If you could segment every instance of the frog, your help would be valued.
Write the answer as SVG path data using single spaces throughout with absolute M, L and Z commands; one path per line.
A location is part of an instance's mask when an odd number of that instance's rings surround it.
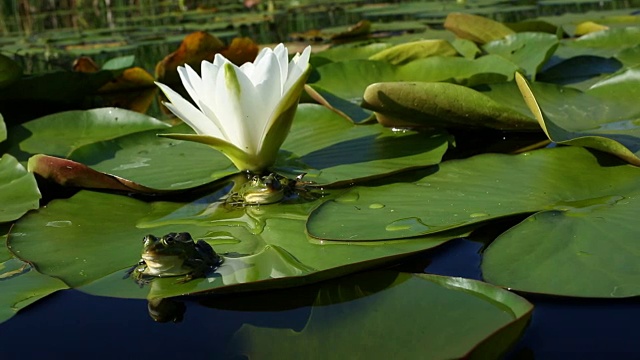
M 129 270 L 127 275 L 131 275 L 138 284 L 142 286 L 148 283 L 155 277 L 180 277 L 177 283 L 184 283 L 196 278 L 203 277 L 212 269 L 221 265 L 223 261 L 223 257 L 217 254 L 211 246 L 203 240 L 194 241 L 188 232 L 176 233 L 172 232 L 159 238 L 150 234 L 143 237 L 143 248 L 140 261 Z
M 226 202 L 233 205 L 260 205 L 276 203 L 283 199 L 288 188 L 287 182 L 287 178 L 279 178 L 276 174 L 272 173 L 266 176 L 253 175 L 248 181 L 241 185 L 238 191 L 230 194 Z

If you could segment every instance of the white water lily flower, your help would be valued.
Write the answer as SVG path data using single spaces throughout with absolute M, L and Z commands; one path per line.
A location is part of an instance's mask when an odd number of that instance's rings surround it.
M 306 79 L 310 70 L 309 63 L 310 47 L 305 48 L 302 54 L 296 54 L 289 63 L 288 58 L 288 50 L 282 43 L 273 49 L 265 48 L 260 52 L 253 63 L 249 62 L 238 67 L 221 55 L 217 53 L 213 62 L 202 61 L 200 77 L 190 66 L 178 67 L 178 71 L 183 84 L 196 106 L 164 84 L 156 83 L 167 97 L 170 103 L 164 103 L 167 108 L 191 127 L 197 134 L 164 134 L 164 136 L 176 139 L 195 141 L 207 144 L 223 152 L 235 165 L 238 169 L 260 173 L 274 164 L 279 149 L 289 132 Z

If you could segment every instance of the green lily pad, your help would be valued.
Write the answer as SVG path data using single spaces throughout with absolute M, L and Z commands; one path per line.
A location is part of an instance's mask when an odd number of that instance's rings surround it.
M 509 108 L 474 90 L 463 86 L 447 83 L 408 82 L 378 83 L 370 85 L 364 92 L 363 107 L 375 111 L 379 122 L 387 126 L 405 127 L 418 126 L 471 129 L 486 127 L 503 130 L 538 130 L 539 126 L 535 120 Z
M 353 102 L 359 102 L 367 86 L 379 82 L 412 81 L 430 82 L 441 81 L 453 81 L 460 84 L 471 85 L 486 83 L 482 80 L 489 80 L 497 82 L 512 79 L 514 71 L 518 69 L 516 65 L 500 56 L 494 55 L 488 55 L 475 59 L 469 59 L 454 57 L 443 57 L 439 56 L 413 61 L 407 64 L 396 66 L 386 62 L 366 60 L 356 60 L 331 63 L 318 68 L 320 79 L 313 85 Z
M 457 56 L 457 51 L 448 41 L 439 39 L 429 39 L 427 40 L 423 40 L 401 44 L 381 51 L 369 57 L 370 60 L 385 61 L 395 65 L 405 64 L 415 60 L 427 58 L 433 56 Z
M 600 75 L 613 73 L 620 69 L 622 65 L 619 61 L 614 58 L 606 58 L 598 56 L 584 55 L 569 58 L 546 69 L 535 78 L 540 81 L 555 83 L 561 85 L 572 84 L 572 87 L 577 87 L 574 84 L 592 79 Z
M 468 229 L 437 236 L 395 241 L 368 243 L 363 247 L 346 244 L 323 244 L 310 241 L 304 231 L 304 223 L 308 213 L 320 200 L 308 203 L 291 202 L 268 205 L 229 208 L 218 201 L 228 188 L 189 203 L 162 202 L 148 203 L 116 195 L 83 191 L 66 200 L 54 200 L 46 207 L 23 218 L 15 224 L 9 236 L 9 244 L 16 255 L 33 263 L 42 273 L 59 278 L 72 287 L 97 295 L 140 298 L 163 297 L 207 291 L 237 291 L 292 286 L 337 276 L 395 260 L 399 257 L 436 246 L 448 240 L 468 233 Z M 225 257 L 223 265 L 205 278 L 178 284 L 176 278 L 154 279 L 150 286 L 139 287 L 131 278 L 124 278 L 127 269 L 138 262 L 142 247 L 141 238 L 150 233 L 160 236 L 170 232 L 190 232 L 194 238 L 208 241 L 217 252 Z
M 570 43 L 572 46 L 576 46 L 594 48 L 612 48 L 620 50 L 621 48 L 635 46 L 640 42 L 640 26 L 629 26 L 622 28 L 611 28 L 606 30 L 590 33 L 582 36 Z
M 20 310 L 30 305 L 40 299 L 56 291 L 67 288 L 67 286 L 60 280 L 40 274 L 27 263 L 11 258 L 0 263 L 0 281 L 2 281 L 2 291 L 0 294 L 0 323 L 4 322 L 12 317 Z
M 635 109 L 635 104 L 619 98 L 618 106 L 610 99 L 601 99 L 578 91 L 574 92 L 574 99 L 585 105 L 584 107 L 573 107 L 565 102 L 560 110 L 554 109 L 548 113 L 542 110 L 545 105 L 539 105 L 538 100 L 522 75 L 516 74 L 516 80 L 525 101 L 547 135 L 550 140 L 562 144 L 588 147 L 613 154 L 632 164 L 640 165 L 640 110 Z M 575 112 L 580 112 L 590 116 L 573 117 Z M 630 113 L 634 118 L 625 117 Z M 562 96 L 558 100 L 562 101 Z
M 314 182 L 319 185 L 351 183 L 355 181 L 377 177 L 407 169 L 438 164 L 448 147 L 449 135 L 441 132 L 421 133 L 410 131 L 395 132 L 379 125 L 354 125 L 328 109 L 317 105 L 303 104 L 299 108 L 290 133 L 283 146 L 284 151 L 275 166 L 276 171 L 291 175 L 306 173 L 304 180 Z
M 102 69 L 105 70 L 119 70 L 129 68 L 133 66 L 135 61 L 135 55 L 128 55 L 114 58 L 109 60 L 103 64 Z
M 95 170 L 115 175 L 148 187 L 164 190 L 177 190 L 196 187 L 237 172 L 235 166 L 220 152 L 208 146 L 194 142 L 175 140 L 157 136 L 158 133 L 189 133 L 193 131 L 187 126 L 183 124 L 178 126 L 144 131 L 135 133 L 109 140 L 97 142 L 80 147 L 69 156 L 73 160 L 88 165 Z
M 509 35 L 503 39 L 491 41 L 482 47 L 488 53 L 502 56 L 520 66 L 526 73 L 535 79 L 535 76 L 545 62 L 552 56 L 559 44 L 558 39 L 556 35 L 537 32 L 523 32 Z
M 298 332 L 291 329 L 258 327 L 253 325 L 243 325 L 234 336 L 231 347 L 231 354 L 255 358 L 322 359 L 352 357 L 354 344 L 368 344 L 358 349 L 358 355 L 363 358 L 423 358 L 427 351 L 429 359 L 479 358 L 491 359 L 500 357 L 519 337 L 530 318 L 533 306 L 521 297 L 490 285 L 472 280 L 431 275 L 418 275 L 388 272 L 368 272 L 323 284 L 319 290 L 305 327 Z M 411 336 L 394 336 L 392 341 L 370 341 L 376 339 L 389 338 L 389 334 L 402 334 L 408 329 L 415 329 Z M 380 291 L 381 284 L 389 284 Z
M 505 25 L 490 19 L 480 16 L 470 14 L 458 13 L 450 13 L 446 19 L 444 25 L 446 29 L 454 33 L 461 38 L 470 40 L 480 44 L 504 38 L 515 33 L 515 32 Z
M 8 154 L 4 154 L 0 159 L 0 202 L 2 205 L 0 208 L 0 223 L 14 220 L 19 218 L 29 210 L 39 208 L 39 200 L 41 196 L 34 176 L 25 169 L 15 158 Z
M 592 85 L 587 93 L 591 95 L 596 96 L 600 99 L 615 102 L 635 103 L 640 96 L 640 66 L 627 68 L 618 73 L 612 75 Z
M 115 108 L 102 108 L 83 111 L 69 111 L 46 116 L 21 125 L 30 135 L 19 143 L 19 150 L 32 154 L 43 153 L 49 155 L 67 157 L 75 150 L 85 145 L 116 138 L 124 135 L 151 129 L 159 129 L 168 128 L 167 124 L 148 116 L 131 111 Z
M 635 66 L 640 65 L 640 44 L 632 47 L 626 48 L 622 50 L 616 54 L 616 58 L 623 62 L 627 66 Z
M 637 280 L 640 276 L 640 249 L 639 232 L 635 223 L 640 206 L 640 192 L 634 191 L 620 195 L 607 196 L 573 204 L 557 205 L 555 210 L 544 211 L 533 215 L 497 238 L 483 254 L 482 269 L 484 278 L 491 283 L 521 291 L 569 296 L 610 298 L 640 296 L 640 285 Z
M 554 208 L 558 205 L 612 196 L 626 196 L 636 189 L 640 169 L 630 165 L 617 163 L 603 154 L 598 155 L 578 146 L 538 150 L 518 155 L 485 154 L 462 160 L 443 162 L 435 172 L 413 183 L 400 183 L 370 187 L 358 186 L 330 201 L 325 202 L 312 213 L 307 224 L 307 232 L 318 239 L 359 241 L 417 236 L 441 231 L 513 215 L 531 213 Z M 608 224 L 612 234 L 616 231 L 616 224 Z
M 451 44 L 456 50 L 460 54 L 464 57 L 468 59 L 474 59 L 481 51 L 479 47 L 473 42 L 469 40 L 465 39 L 456 38 Z
M 332 47 L 329 49 L 316 54 L 311 59 L 319 57 L 327 59 L 333 62 L 361 59 L 364 60 L 377 53 L 392 46 L 392 45 L 385 43 L 371 43 L 369 41 L 362 43 L 364 42 L 349 43 L 342 45 Z

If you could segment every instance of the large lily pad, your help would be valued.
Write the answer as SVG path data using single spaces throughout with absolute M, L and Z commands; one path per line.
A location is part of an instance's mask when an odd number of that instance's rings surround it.
M 640 165 L 640 110 L 636 109 L 634 103 L 625 102 L 623 97 L 617 104 L 611 99 L 603 100 L 578 91 L 574 92 L 575 105 L 564 103 L 562 109 L 553 109 L 549 112 L 543 111 L 544 105 L 540 105 L 536 96 L 523 76 L 517 73 L 516 80 L 525 101 L 547 135 L 551 141 L 563 144 L 589 147 L 616 155 L 632 164 Z M 587 116 L 579 117 L 575 116 L 576 111 L 582 113 Z M 633 118 L 624 117 L 632 113 Z M 578 107 L 583 103 L 585 107 Z M 560 88 L 561 93 L 565 90 Z
M 418 236 L 512 215 L 530 213 L 565 206 L 569 203 L 614 196 L 626 196 L 636 190 L 640 168 L 613 162 L 603 154 L 599 155 L 578 147 L 567 147 L 540 150 L 515 156 L 494 154 L 481 155 L 464 160 L 443 162 L 435 172 L 413 183 L 400 183 L 370 187 L 354 187 L 334 200 L 326 202 L 313 212 L 307 224 L 309 234 L 320 239 L 356 241 Z M 614 234 L 618 225 L 611 223 L 608 229 Z
M 630 27 L 618 28 L 613 28 L 601 31 L 590 33 L 582 36 L 569 44 L 575 46 L 597 48 L 614 48 L 619 50 L 624 47 L 629 47 L 637 45 L 640 40 L 640 27 L 636 26 L 628 26 Z
M 50 155 L 67 157 L 75 150 L 84 145 L 107 140 L 132 133 L 152 129 L 161 129 L 170 126 L 166 124 L 148 116 L 134 112 L 116 108 L 102 108 L 83 111 L 73 111 L 58 113 L 33 120 L 21 126 L 31 134 L 19 144 L 20 150 L 31 154 L 44 153 Z
M 376 116 L 379 122 L 387 126 L 417 126 L 471 129 L 485 127 L 503 130 L 538 130 L 539 126 L 535 120 L 497 102 L 479 92 L 463 86 L 447 83 L 405 82 L 396 83 L 378 83 L 370 85 L 364 92 L 363 107 L 376 111 Z
M 486 52 L 502 56 L 520 66 L 526 73 L 534 78 L 537 73 L 545 62 L 550 58 L 559 44 L 558 39 L 556 35 L 537 32 L 524 32 L 522 33 L 512 34 L 501 40 L 495 40 L 484 45 L 483 48 Z
M 308 203 L 289 202 L 255 207 L 228 207 L 219 202 L 220 197 L 226 193 L 226 189 L 186 204 L 167 202 L 147 203 L 118 195 L 81 191 L 70 199 L 53 201 L 46 207 L 25 217 L 15 224 L 9 236 L 9 244 L 16 255 L 33 263 L 42 273 L 60 278 L 69 285 L 92 294 L 138 298 L 151 297 L 164 297 L 206 291 L 235 291 L 296 285 L 340 275 L 391 261 L 401 256 L 436 246 L 447 240 L 468 233 L 468 228 L 438 236 L 386 242 L 363 243 L 364 247 L 347 244 L 324 244 L 311 241 L 304 232 L 304 223 L 308 213 L 320 200 Z M 217 252 L 225 256 L 225 263 L 207 278 L 193 280 L 180 285 L 175 278 L 154 279 L 151 286 L 140 287 L 130 278 L 123 279 L 126 270 L 139 260 L 142 236 L 151 233 L 159 236 L 166 233 L 188 231 L 195 238 L 202 238 L 209 242 Z
M 480 16 L 462 13 L 452 13 L 447 16 L 444 24 L 445 28 L 454 33 L 461 38 L 470 40 L 482 44 L 495 40 L 501 39 L 507 36 L 516 33 L 505 25 L 490 19 Z
M 235 334 L 230 351 L 236 355 L 241 354 L 253 359 L 268 358 L 278 358 L 321 359 L 353 356 L 353 344 L 368 344 L 358 349 L 358 355 L 363 358 L 422 358 L 427 354 L 430 359 L 477 358 L 491 359 L 500 357 L 519 336 L 530 317 L 533 306 L 524 299 L 506 291 L 474 280 L 428 275 L 416 275 L 388 272 L 368 272 L 324 284 L 320 287 L 306 326 L 301 330 L 257 327 L 252 325 L 245 325 Z M 412 336 L 406 336 L 407 329 L 413 329 Z M 405 334 L 389 338 L 390 334 Z M 371 339 L 387 339 L 384 341 L 371 341 Z M 381 291 L 382 284 L 389 284 Z
M 169 128 L 158 130 L 150 130 L 123 136 L 110 140 L 93 143 L 79 148 L 70 155 L 71 159 L 90 166 L 96 170 L 121 177 L 151 188 L 166 190 L 176 190 L 189 188 L 202 185 L 238 171 L 229 160 L 220 152 L 208 146 L 197 143 L 170 139 L 156 136 L 160 133 L 166 133 L 170 132 L 187 133 L 192 131 L 187 125 L 180 125 Z
M 335 184 L 376 177 L 407 169 L 427 166 L 439 163 L 448 146 L 449 136 L 442 132 L 420 133 L 411 131 L 396 132 L 378 125 L 354 125 L 328 109 L 315 105 L 300 105 L 289 136 L 283 145 L 287 157 L 281 157 L 276 164 L 276 170 L 293 174 L 306 173 L 304 180 L 321 184 Z
M 2 283 L 2 292 L 0 292 L 0 323 L 6 321 L 22 309 L 42 298 L 56 291 L 67 288 L 67 287 L 62 281 L 36 272 L 30 264 L 21 261 L 12 257 L 6 247 L 6 235 L 0 237 L 0 280 Z
M 320 79 L 312 85 L 349 100 L 359 101 L 366 87 L 373 83 L 399 81 L 453 81 L 464 84 L 484 83 L 479 79 L 483 77 L 494 80 L 509 80 L 518 68 L 515 64 L 497 55 L 488 55 L 475 59 L 437 56 L 414 61 L 404 65 L 393 65 L 387 62 L 367 60 L 355 60 L 332 63 L 323 66 L 318 69 Z
M 535 214 L 497 238 L 484 253 L 482 265 L 483 277 L 491 283 L 522 291 L 570 296 L 591 297 L 630 297 L 640 295 L 640 285 L 637 280 L 640 276 L 640 248 L 639 231 L 635 223 L 640 206 L 640 192 L 636 191 L 619 195 L 606 196 L 572 204 L 558 205 L 556 210 L 545 211 Z
M 29 210 L 39 208 L 39 200 L 41 196 L 34 176 L 25 169 L 15 158 L 8 154 L 4 154 L 0 160 L 0 205 L 0 223 L 14 220 L 19 218 Z
M 405 64 L 415 60 L 423 59 L 433 56 L 457 56 L 457 51 L 448 41 L 440 39 L 430 39 L 428 40 L 423 40 L 401 44 L 381 51 L 369 57 L 370 60 L 385 61 L 395 65 Z

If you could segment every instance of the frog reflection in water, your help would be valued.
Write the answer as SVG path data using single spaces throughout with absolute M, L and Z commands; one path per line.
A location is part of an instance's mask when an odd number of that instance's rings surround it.
M 170 233 L 160 238 L 148 234 L 143 239 L 143 249 L 140 262 L 130 269 L 128 273 L 141 285 L 148 284 L 153 277 L 163 277 L 184 276 L 177 281 L 182 283 L 198 277 L 204 277 L 213 267 L 217 267 L 223 262 L 223 258 L 217 254 L 210 245 L 203 240 L 194 241 L 188 232 Z
M 233 205 L 256 205 L 276 203 L 283 199 L 287 190 L 292 191 L 289 187 L 288 181 L 285 177 L 280 178 L 273 173 L 267 176 L 253 176 L 238 189 L 238 191 L 230 194 L 226 202 Z

